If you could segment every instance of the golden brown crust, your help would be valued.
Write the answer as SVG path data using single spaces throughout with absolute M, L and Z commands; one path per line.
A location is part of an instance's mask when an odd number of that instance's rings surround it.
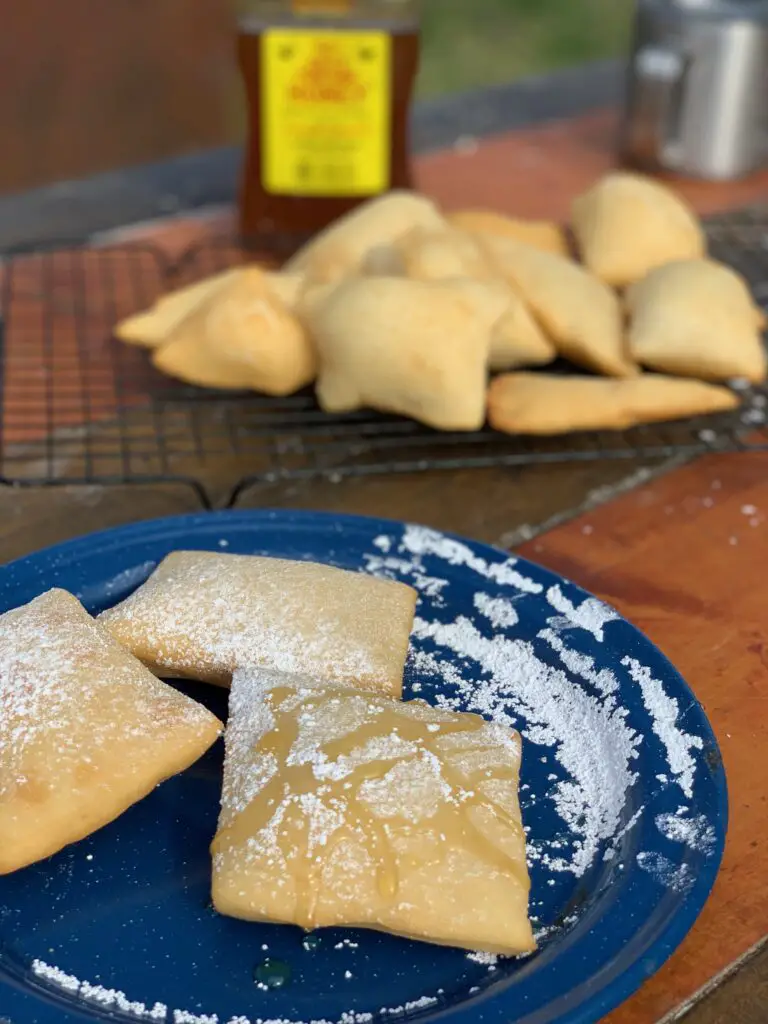
M 732 269 L 712 260 L 689 260 L 668 264 L 653 271 L 627 290 L 626 302 L 630 315 L 629 342 L 632 353 L 639 362 L 655 370 L 710 380 L 726 380 L 740 377 L 757 384 L 765 379 L 767 366 L 765 348 L 759 334 L 763 320 L 762 311 L 757 308 L 743 279 Z
M 239 671 L 233 680 L 226 740 L 225 775 L 219 828 L 213 843 L 213 902 L 219 912 L 243 919 L 297 924 L 306 929 L 328 926 L 366 926 L 430 942 L 513 955 L 535 947 L 527 912 L 529 883 L 517 793 L 521 738 L 512 730 L 485 722 L 480 716 L 433 709 L 422 702 L 401 703 L 376 695 L 318 685 L 310 679 Z
M 642 423 L 669 420 L 733 409 L 738 405 L 738 399 L 730 390 L 696 381 L 646 374 L 623 380 L 612 380 L 590 377 L 518 373 L 501 375 L 492 382 L 488 395 L 489 420 L 494 429 L 513 434 L 554 435 L 583 430 L 622 430 Z
M 228 687 L 235 666 L 252 664 L 292 671 L 312 672 L 322 679 L 361 686 L 399 696 L 416 600 L 415 590 L 404 584 L 309 562 L 205 552 L 176 551 L 165 558 L 146 582 L 124 601 L 101 615 L 99 621 L 115 638 L 157 674 L 197 679 Z
M 588 269 L 606 283 L 616 287 L 624 287 L 644 277 L 649 271 L 670 261 L 700 257 L 706 252 L 706 237 L 695 213 L 682 198 L 661 182 L 641 175 L 624 172 L 614 172 L 605 176 L 572 203 L 573 230 L 584 262 Z
M 75 598 L 62 590 L 53 590 L 0 618 L 0 873 L 10 872 L 50 855 L 107 824 L 164 780 L 192 764 L 210 747 L 221 731 L 221 723 L 203 707 L 155 677 L 90 617 Z

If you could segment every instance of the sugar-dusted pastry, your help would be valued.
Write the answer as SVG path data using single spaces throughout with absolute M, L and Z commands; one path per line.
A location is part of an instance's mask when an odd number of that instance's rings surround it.
M 376 246 L 386 246 L 416 226 L 439 228 L 446 223 L 433 201 L 416 193 L 404 191 L 394 191 L 366 202 L 333 223 L 313 239 L 285 264 L 284 269 L 289 272 L 298 272 L 306 276 L 310 283 L 323 283 L 336 280 L 358 271 L 367 253 Z
M 417 226 L 390 244 L 374 248 L 366 255 L 362 265 L 363 272 L 374 275 L 396 275 L 424 281 L 457 278 L 469 278 L 486 279 L 494 275 L 494 268 L 480 245 L 466 232 L 443 225 L 438 227 Z
M 219 388 L 251 389 L 277 396 L 289 395 L 314 380 L 316 367 L 313 347 L 299 319 L 276 297 L 266 276 L 260 269 L 253 267 L 232 276 L 173 329 L 168 337 L 153 353 L 153 365 L 168 375 L 195 385 Z
M 24 606 L 0 616 L 0 874 L 8 873 L 51 855 L 105 825 L 151 791 L 158 783 L 190 766 L 212 745 L 222 729 L 219 721 L 202 706 L 156 678 L 92 619 L 75 598 L 63 590 L 51 590 Z
M 554 435 L 586 430 L 621 430 L 646 422 L 663 421 L 729 410 L 738 406 L 738 398 L 730 390 L 698 381 L 648 374 L 620 380 L 581 376 L 520 373 L 498 375 L 491 383 L 488 394 L 489 423 L 497 430 L 513 434 Z
M 143 585 L 117 606 L 101 614 L 99 621 L 116 639 L 158 675 L 196 679 L 227 686 L 236 665 L 261 665 L 289 672 L 312 672 L 319 678 L 339 683 L 357 685 L 399 696 L 417 593 L 407 585 L 315 563 L 245 555 L 176 551 L 166 557 Z
M 638 370 L 629 355 L 623 333 L 622 313 L 618 298 L 610 288 L 572 260 L 519 243 L 511 239 L 488 237 L 486 244 L 499 269 L 520 293 L 539 321 L 561 355 L 575 364 L 609 376 L 632 376 Z
M 323 300 L 310 307 L 307 323 L 318 352 L 319 367 L 317 393 L 321 407 L 328 412 L 350 411 L 363 407 L 409 416 L 437 429 L 475 431 L 484 423 L 486 375 L 492 328 L 475 296 L 483 291 L 481 282 L 423 282 L 394 277 L 359 277 L 344 282 Z
M 766 378 L 766 353 L 760 334 L 764 321 L 764 313 L 755 305 L 745 281 L 731 268 L 707 259 L 674 262 L 656 269 L 627 290 L 626 301 L 630 316 L 629 342 L 632 355 L 639 363 L 663 372 L 712 380 L 722 380 L 740 377 L 756 383 Z
M 542 250 L 562 255 L 568 255 L 568 247 L 564 232 L 560 225 L 554 222 L 513 218 L 493 211 L 478 209 L 463 209 L 446 213 L 446 219 L 453 226 L 476 235 L 510 238 Z
M 699 257 L 706 252 L 706 238 L 697 216 L 682 198 L 661 182 L 644 176 L 627 172 L 613 172 L 605 176 L 584 194 L 575 199 L 572 206 L 573 228 L 583 260 L 591 272 L 610 285 L 622 287 L 640 279 L 652 269 L 671 261 Z
M 252 268 L 236 267 L 227 270 L 161 296 L 151 308 L 127 318 L 116 325 L 113 334 L 123 342 L 153 349 L 162 344 L 170 334 L 190 313 L 218 291 L 228 282 L 242 274 L 248 274 Z M 264 270 L 262 284 L 266 284 L 270 292 L 290 310 L 294 309 L 298 301 L 303 283 L 303 275 Z
M 234 676 L 230 698 L 221 816 L 213 845 L 213 904 L 220 913 L 244 919 L 296 924 L 306 929 L 328 926 L 363 926 L 440 944 L 515 956 L 536 948 L 528 916 L 529 883 L 517 790 L 521 750 L 518 733 L 473 715 L 435 709 L 422 702 L 399 703 L 382 696 L 317 685 L 309 679 L 240 670 Z

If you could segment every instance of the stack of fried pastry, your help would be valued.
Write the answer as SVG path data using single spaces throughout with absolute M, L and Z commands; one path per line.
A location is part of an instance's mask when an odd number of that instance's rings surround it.
M 156 676 L 193 678 L 230 688 L 221 812 L 213 845 L 213 903 L 220 913 L 248 920 L 296 924 L 305 929 L 327 926 L 368 927 L 431 942 L 515 956 L 535 948 L 528 912 L 528 877 L 518 795 L 521 742 L 516 732 L 473 715 L 436 709 L 421 701 L 401 702 L 403 673 L 417 594 L 408 586 L 322 565 L 271 558 L 176 551 L 132 595 L 94 621 L 71 594 L 54 590 L 0 618 L 0 874 L 38 861 L 109 822 L 165 778 L 187 767 L 209 747 L 222 729 L 214 715 Z
M 766 357 L 761 338 L 764 319 L 739 274 L 706 256 L 706 237 L 693 211 L 668 186 L 636 174 L 617 172 L 607 175 L 573 203 L 571 234 L 580 261 L 571 257 L 567 233 L 554 223 L 518 220 L 482 209 L 444 212 L 424 196 L 400 191 L 369 202 L 320 233 L 277 273 L 251 266 L 232 270 L 162 298 L 154 308 L 117 325 L 116 334 L 122 341 L 151 346 L 155 365 L 168 374 L 199 385 L 253 389 L 272 395 L 288 395 L 314 381 L 320 407 L 335 414 L 367 407 L 409 416 L 439 430 L 477 430 L 487 418 L 496 429 L 512 433 L 551 434 L 581 429 L 619 429 L 639 423 L 732 409 L 739 403 L 735 393 L 717 383 L 740 377 L 756 384 L 766 377 Z M 587 373 L 552 374 L 540 370 L 560 357 Z

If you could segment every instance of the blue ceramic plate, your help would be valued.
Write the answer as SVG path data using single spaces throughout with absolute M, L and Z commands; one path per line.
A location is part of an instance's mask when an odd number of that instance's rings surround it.
M 23 604 L 52 586 L 67 588 L 95 613 L 128 595 L 168 551 L 190 548 L 310 559 L 404 579 L 417 587 L 421 597 L 407 673 L 407 692 L 513 720 L 525 738 L 521 796 L 530 847 L 531 903 L 541 948 L 526 960 L 497 960 L 367 932 L 326 932 L 307 943 L 297 929 L 246 923 L 218 916 L 209 905 L 209 844 L 216 826 L 223 745 L 97 833 L 42 863 L 0 879 L 0 1019 L 16 1024 L 72 1024 L 89 1021 L 249 1024 L 254 1021 L 356 1023 L 402 1020 L 544 1024 L 584 1024 L 598 1020 L 654 973 L 687 933 L 707 898 L 720 862 L 727 820 L 726 784 L 717 745 L 699 703 L 671 665 L 637 630 L 573 585 L 534 565 L 478 544 L 389 521 L 281 511 L 218 513 L 141 523 L 75 540 L 8 565 L 0 571 L 0 612 Z M 212 687 L 181 684 L 218 714 L 225 715 L 226 694 Z M 265 990 L 255 983 L 255 974 L 285 983 Z

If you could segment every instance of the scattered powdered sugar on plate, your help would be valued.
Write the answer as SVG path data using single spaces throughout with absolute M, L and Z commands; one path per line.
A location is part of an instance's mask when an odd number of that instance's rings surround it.
M 495 954 L 479 951 L 466 953 L 466 959 L 479 964 L 486 966 L 494 970 L 500 958 L 497 954 Z
M 493 627 L 499 629 L 509 627 L 518 623 L 519 617 L 511 600 L 502 598 L 494 598 L 487 594 L 478 591 L 473 598 L 475 608 L 488 619 Z
M 404 534 L 398 550 L 402 553 L 409 553 L 417 558 L 425 556 L 434 556 L 452 565 L 465 566 L 484 577 L 526 593 L 537 594 L 543 591 L 542 585 L 521 574 L 516 568 L 517 560 L 511 557 L 500 563 L 490 563 L 474 553 L 464 544 L 437 531 L 408 523 L 405 528 Z
M 616 611 L 594 597 L 588 597 L 578 607 L 563 594 L 559 585 L 554 585 L 548 589 L 546 594 L 547 600 L 552 607 L 559 612 L 565 621 L 554 620 L 550 625 L 556 626 L 573 626 L 581 628 L 589 632 L 601 643 L 604 639 L 604 624 L 619 618 Z
M 482 675 L 478 680 L 462 679 L 455 685 L 456 695 L 438 694 L 437 703 L 448 708 L 476 711 L 496 721 L 512 725 L 511 712 L 527 720 L 521 734 L 531 743 L 555 747 L 555 756 L 570 778 L 555 783 L 544 798 L 550 799 L 572 835 L 571 860 L 555 854 L 545 856 L 550 869 L 582 875 L 592 863 L 602 842 L 613 837 L 619 828 L 627 790 L 635 779 L 631 766 L 640 739 L 625 721 L 626 713 L 611 694 L 597 699 L 571 682 L 566 673 L 541 662 L 528 641 L 484 637 L 470 619 L 461 616 L 454 623 L 415 621 L 414 635 L 422 640 L 428 639 L 458 657 L 476 663 Z
M 672 889 L 679 892 L 686 892 L 695 881 L 691 869 L 687 864 L 676 864 L 657 852 L 648 852 L 642 851 L 637 854 L 636 861 L 640 869 L 653 876 L 662 887 Z
M 31 964 L 33 973 L 53 986 L 77 995 L 85 1001 L 97 1004 L 104 1009 L 115 1009 L 130 1014 L 138 1020 L 166 1022 L 170 1024 L 369 1024 L 373 1019 L 373 1012 L 344 1011 L 335 1022 L 322 1018 L 303 1022 L 285 1018 L 253 1018 L 243 1015 L 230 1017 L 225 1021 L 216 1014 L 197 1013 L 182 1009 L 169 1010 L 165 1004 L 158 1002 L 149 1008 L 143 1003 L 130 1000 L 121 992 L 84 981 L 36 958 Z M 424 995 L 395 1007 L 381 1007 L 378 1012 L 385 1016 L 398 1016 L 432 1007 L 440 1001 L 438 996 Z M 478 959 L 477 963 L 490 963 L 490 960 Z
M 671 841 L 684 844 L 693 850 L 708 852 L 714 845 L 716 836 L 712 826 L 704 815 L 686 816 L 687 807 L 680 807 L 675 814 L 667 813 L 657 815 L 654 820 L 657 828 L 664 837 Z
M 65 972 L 58 967 L 52 966 L 39 959 L 34 959 L 31 966 L 34 974 L 55 986 L 77 995 L 86 1002 L 96 1003 L 104 1008 L 117 1009 L 141 1019 L 163 1021 L 167 1019 L 168 1008 L 163 1003 L 156 1003 L 151 1007 L 147 1007 L 144 1003 L 131 1000 L 121 991 L 89 983 Z
M 602 694 L 607 695 L 614 693 L 618 690 L 619 684 L 615 674 L 608 668 L 597 669 L 593 658 L 567 647 L 558 634 L 553 629 L 547 629 L 539 632 L 538 637 L 545 640 L 559 656 L 561 661 L 569 671 L 595 686 Z
M 693 781 L 696 765 L 691 749 L 703 749 L 703 740 L 699 737 L 688 734 L 679 727 L 678 721 L 680 709 L 676 699 L 667 695 L 660 681 L 652 677 L 649 669 L 639 663 L 636 659 L 627 656 L 622 659 L 621 665 L 627 667 L 630 676 L 640 687 L 646 708 L 651 715 L 653 731 L 665 747 L 671 773 L 686 796 L 692 797 Z
M 143 582 L 156 567 L 157 563 L 151 559 L 135 566 L 133 566 L 117 574 L 107 581 L 104 587 L 106 593 L 111 594 L 114 590 L 125 591 L 133 589 Z
M 577 627 L 604 643 L 606 623 L 620 619 L 616 611 L 592 596 L 575 603 L 558 583 L 546 589 L 520 571 L 514 558 L 493 565 L 459 541 L 424 527 L 407 525 L 401 539 L 387 535 L 376 538 L 373 546 L 401 564 L 389 568 L 413 579 L 414 573 L 436 574 L 440 562 L 467 567 L 481 577 L 511 587 L 511 596 L 497 596 L 480 589 L 473 595 L 474 608 L 494 629 L 502 631 L 520 623 L 517 603 L 540 593 L 557 613 L 536 636 L 548 644 L 562 666 L 562 670 L 540 660 L 530 642 L 506 636 L 484 637 L 480 622 L 461 616 L 451 622 L 429 621 L 423 615 L 415 621 L 409 663 L 414 673 L 441 681 L 434 699 L 442 708 L 474 710 L 490 719 L 520 728 L 527 742 L 555 748 L 555 758 L 568 776 L 564 779 L 550 774 L 551 790 L 534 798 L 549 800 L 566 826 L 570 839 L 543 842 L 528 835 L 529 858 L 551 870 L 583 875 L 605 843 L 606 860 L 612 857 L 618 843 L 641 817 L 642 807 L 622 823 L 626 796 L 636 777 L 633 766 L 642 737 L 627 721 L 627 713 L 620 703 L 620 684 L 616 672 L 596 664 L 595 659 L 567 645 L 562 632 Z M 633 658 L 622 661 L 634 681 L 639 683 L 653 731 L 663 742 L 671 774 L 690 797 L 695 766 L 692 750 L 703 746 L 703 741 L 682 731 L 677 722 L 677 701 L 667 696 L 661 683 Z M 431 602 L 435 609 L 445 606 L 446 586 L 439 586 L 440 600 Z M 424 562 L 430 556 L 429 573 Z
M 412 562 L 397 557 L 366 554 L 364 558 L 365 562 L 365 570 L 368 574 L 384 579 L 406 581 L 418 591 L 440 602 L 440 596 L 442 589 L 449 585 L 447 580 L 427 575 L 421 566 Z

